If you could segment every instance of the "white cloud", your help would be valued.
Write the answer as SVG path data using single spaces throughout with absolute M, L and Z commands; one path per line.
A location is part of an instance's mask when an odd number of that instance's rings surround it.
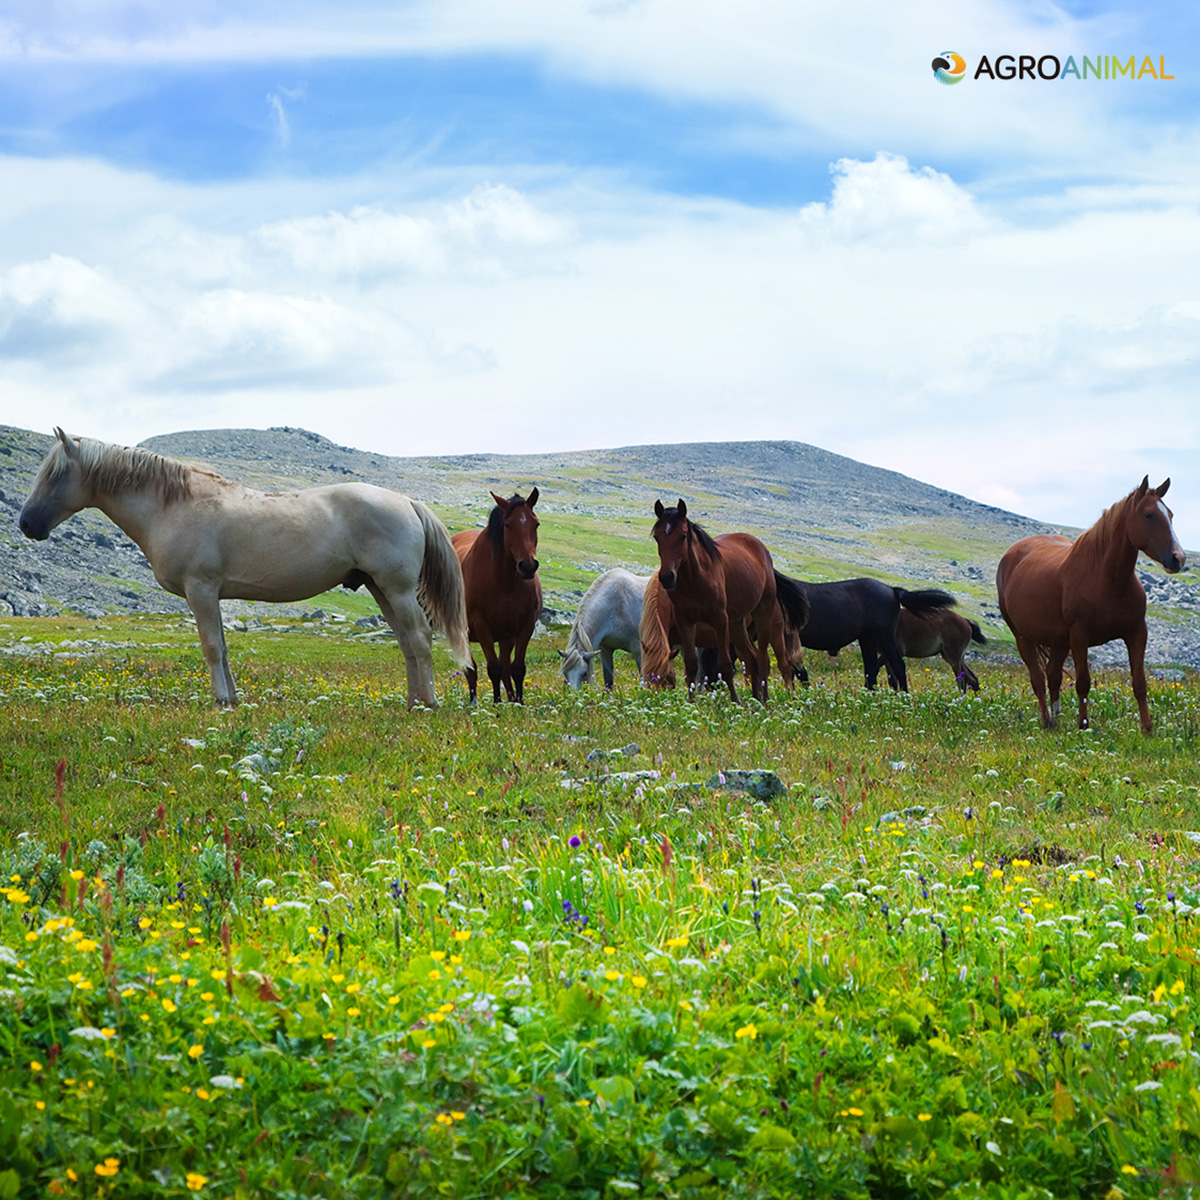
M 1033 226 L 1005 219 L 951 177 L 891 153 L 838 162 L 826 202 L 803 210 L 769 211 L 727 202 L 680 200 L 608 184 L 525 191 L 505 182 L 463 185 L 447 199 L 444 175 L 429 182 L 438 198 L 355 205 L 324 183 L 185 188 L 129 175 L 123 208 L 118 173 L 95 164 L 30 165 L 31 195 L 59 190 L 51 229 L 38 225 L 46 205 L 0 211 L 0 421 L 25 426 L 35 419 L 126 442 L 178 428 L 292 423 L 387 453 L 549 450 L 655 441 L 791 437 L 878 463 L 996 504 L 1083 525 L 1143 476 L 1175 476 L 1180 537 L 1200 525 L 1185 479 L 1200 463 L 1200 417 L 1195 410 L 1200 293 L 1192 265 L 1200 245 L 1200 209 L 1132 202 L 1124 188 L 1111 209 L 1095 194 L 1086 213 L 1041 213 Z M 28 244 L 57 243 L 72 252 L 23 258 Z
M 926 166 L 913 171 L 905 157 L 880 151 L 870 163 L 843 158 L 832 166 L 834 181 L 831 201 L 810 204 L 800 210 L 801 225 L 815 240 L 888 246 L 957 242 L 983 231 L 988 225 L 971 195 L 946 175 Z
M 335 212 L 271 223 L 256 229 L 248 240 L 265 254 L 279 256 L 297 270 L 321 276 L 344 276 L 372 279 L 393 275 L 427 277 L 463 276 L 481 280 L 497 280 L 547 265 L 543 250 L 568 240 L 567 222 L 535 207 L 523 194 L 505 185 L 480 185 L 468 195 L 428 213 L 409 214 L 363 205 L 347 213 Z

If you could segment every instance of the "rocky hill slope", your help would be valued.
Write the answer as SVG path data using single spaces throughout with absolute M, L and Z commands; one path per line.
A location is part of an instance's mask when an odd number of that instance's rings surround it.
M 424 498 L 454 529 L 481 523 L 491 503 L 488 493 L 541 489 L 542 555 L 549 604 L 568 616 L 593 575 L 614 564 L 649 571 L 654 551 L 648 537 L 653 499 L 685 497 L 693 514 L 713 532 L 742 528 L 760 534 L 771 547 L 781 568 L 812 579 L 871 574 L 894 580 L 943 584 L 960 596 L 966 610 L 997 632 L 993 579 L 997 558 L 1012 541 L 1049 526 L 809 445 L 793 442 L 692 443 L 544 454 L 398 458 L 346 447 L 304 429 L 284 428 L 182 432 L 147 440 L 145 447 L 271 491 L 359 479 Z M 137 548 L 99 512 L 84 512 L 58 528 L 47 543 L 28 543 L 18 532 L 15 519 L 51 440 L 48 436 L 0 425 L 0 611 L 35 616 L 64 609 L 86 613 L 182 609 L 184 604 L 161 591 Z M 1153 604 L 1152 658 L 1200 666 L 1200 591 L 1187 576 L 1171 579 L 1144 562 L 1142 573 Z

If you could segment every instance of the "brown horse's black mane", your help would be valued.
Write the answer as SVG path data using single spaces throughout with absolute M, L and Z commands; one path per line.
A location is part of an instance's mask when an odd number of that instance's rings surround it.
M 491 509 L 485 530 L 485 534 L 494 547 L 499 548 L 503 547 L 505 512 L 497 505 Z M 527 504 L 527 499 L 519 494 L 515 494 L 509 499 L 510 511 L 513 506 Z
M 716 561 L 721 559 L 722 555 L 719 547 L 711 536 L 697 523 L 689 517 L 682 518 L 687 520 L 689 533 L 695 536 L 697 541 L 710 560 Z M 662 516 L 656 524 L 655 529 L 660 524 L 680 519 L 678 507 L 666 508 Z

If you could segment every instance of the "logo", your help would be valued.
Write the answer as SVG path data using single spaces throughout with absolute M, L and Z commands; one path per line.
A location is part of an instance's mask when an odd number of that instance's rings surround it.
M 953 51 L 947 51 L 932 59 L 932 70 L 937 80 L 943 84 L 950 85 L 960 83 L 966 76 L 966 62 L 962 56 Z

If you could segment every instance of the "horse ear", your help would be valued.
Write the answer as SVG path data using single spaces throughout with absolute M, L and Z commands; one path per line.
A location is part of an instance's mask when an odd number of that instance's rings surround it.
M 597 649 L 592 651 L 584 652 L 582 656 L 586 662 L 592 661 L 601 651 Z
M 539 490 L 537 486 L 534 486 L 529 494 L 526 503 L 531 510 L 535 505 L 539 497 Z
M 1155 489 L 1160 499 L 1166 494 L 1171 482 L 1169 477 Z
M 560 658 L 565 659 L 568 657 L 567 652 L 559 648 L 557 652 Z
M 681 518 L 686 517 L 687 511 L 687 507 L 685 502 L 681 497 L 678 501 L 677 509 L 678 515 Z
M 665 513 L 665 509 L 660 499 L 656 499 L 654 507 L 654 512 L 657 518 L 661 519 Z
M 1145 475 L 1137 490 L 1137 495 L 1139 499 L 1149 490 L 1148 475 Z
M 73 441 L 61 428 L 56 426 L 53 432 L 70 457 L 74 458 L 78 456 L 78 447 Z
M 508 505 L 506 500 L 494 492 L 490 492 L 490 493 L 496 505 L 506 512 Z

